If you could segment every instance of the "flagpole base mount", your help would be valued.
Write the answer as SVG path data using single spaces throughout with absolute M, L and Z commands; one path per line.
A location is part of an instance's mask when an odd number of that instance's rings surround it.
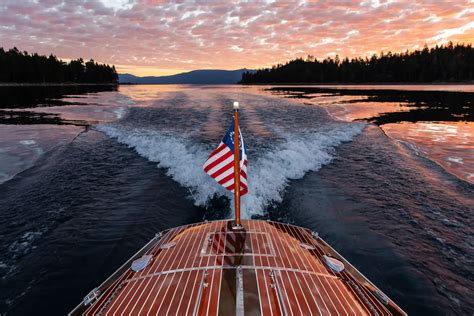
M 244 228 L 242 225 L 234 223 L 232 226 L 232 230 L 243 230 Z

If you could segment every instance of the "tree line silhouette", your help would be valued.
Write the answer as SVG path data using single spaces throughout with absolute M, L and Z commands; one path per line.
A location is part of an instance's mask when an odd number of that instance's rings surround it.
M 243 73 L 241 83 L 245 84 L 266 83 L 404 83 L 437 82 L 465 82 L 474 80 L 474 50 L 470 44 L 455 44 L 451 42 L 445 46 L 436 46 L 430 49 L 426 45 L 422 50 L 408 51 L 401 53 L 381 53 L 379 57 L 375 54 L 369 58 L 345 58 L 341 60 L 337 55 L 333 58 L 329 57 L 321 61 L 310 55 L 305 59 L 299 58 L 290 61 L 285 64 L 279 64 L 271 68 L 257 70 Z
M 48 56 L 39 55 L 36 53 L 30 54 L 26 51 L 22 52 L 15 47 L 7 51 L 0 47 L 0 82 L 9 83 L 64 83 L 68 82 L 75 83 L 118 83 L 118 76 L 115 67 L 104 64 L 99 64 L 92 59 L 86 62 L 81 58 L 72 60 L 68 63 L 64 62 L 53 55 Z

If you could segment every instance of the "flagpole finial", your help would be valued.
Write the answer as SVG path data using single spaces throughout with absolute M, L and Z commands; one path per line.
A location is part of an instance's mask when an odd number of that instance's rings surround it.
M 238 101 L 234 101 L 233 104 L 233 106 L 234 110 L 238 110 L 239 108 L 239 102 Z

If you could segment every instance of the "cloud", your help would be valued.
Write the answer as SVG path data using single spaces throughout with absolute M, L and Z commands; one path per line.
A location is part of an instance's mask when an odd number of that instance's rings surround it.
M 203 0 L 173 2 L 161 0 L 78 0 L 74 1 L 54 0 L 3 0 L 0 6 L 0 43 L 6 48 L 17 47 L 22 50 L 47 54 L 53 53 L 62 58 L 92 57 L 96 60 L 117 65 L 118 69 L 139 74 L 161 73 L 202 68 L 260 68 L 309 54 L 321 58 L 336 54 L 349 57 L 362 56 L 383 50 L 395 52 L 449 41 L 471 42 L 474 37 L 474 8 L 472 0 L 449 2 L 438 1 L 426 3 L 402 0 L 327 1 L 329 0 L 292 2 L 282 1 L 220 1 L 214 2 Z
M 438 32 L 438 35 L 434 36 L 432 39 L 436 41 L 449 41 L 447 40 L 455 35 L 464 34 L 467 32 L 474 30 L 474 21 L 473 21 L 459 27 L 454 28 L 446 29 L 443 30 Z

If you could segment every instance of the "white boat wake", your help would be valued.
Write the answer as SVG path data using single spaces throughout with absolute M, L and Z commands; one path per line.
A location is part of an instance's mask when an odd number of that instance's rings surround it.
M 262 215 L 265 208 L 272 203 L 282 202 L 284 191 L 290 180 L 302 178 L 308 171 L 316 171 L 333 159 L 335 148 L 342 143 L 350 141 L 364 129 L 365 123 L 336 123 L 325 126 L 324 130 L 303 132 L 296 135 L 281 135 L 285 140 L 277 144 L 271 149 L 263 153 L 253 160 L 249 157 L 248 177 L 249 187 L 249 193 L 242 197 L 242 217 L 249 218 L 253 215 Z M 133 149 L 141 156 L 152 162 L 156 162 L 158 167 L 166 169 L 168 175 L 181 185 L 189 189 L 196 205 L 205 206 L 214 195 L 232 198 L 232 194 L 215 183 L 202 169 L 203 164 L 212 150 L 210 146 L 201 143 L 193 142 L 188 138 L 152 130 L 138 129 L 130 129 L 114 124 L 104 124 L 96 126 L 98 130 Z

